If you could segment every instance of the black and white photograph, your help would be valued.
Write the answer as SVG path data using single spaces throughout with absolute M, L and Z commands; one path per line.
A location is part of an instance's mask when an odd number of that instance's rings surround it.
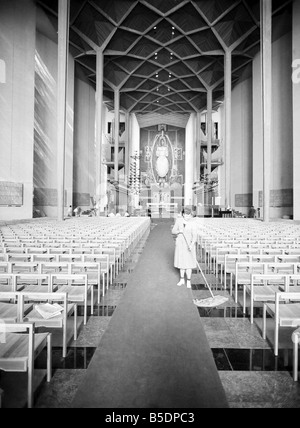
M 202 409 L 267 409 L 300 408 L 299 354 L 300 334 L 300 119 L 300 0 L 0 0 L 0 409 L 99 409 L 98 423 L 139 425 L 169 423 L 204 424 Z

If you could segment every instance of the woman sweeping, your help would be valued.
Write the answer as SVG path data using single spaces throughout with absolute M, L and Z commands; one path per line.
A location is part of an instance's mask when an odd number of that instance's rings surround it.
M 185 275 L 187 278 L 187 288 L 191 288 L 191 284 L 192 270 L 197 268 L 196 250 L 197 234 L 197 229 L 195 221 L 193 221 L 192 210 L 189 208 L 184 208 L 182 217 L 178 218 L 172 231 L 172 234 L 176 236 L 175 258 L 175 262 L 174 264 L 175 268 L 180 269 L 180 281 L 177 286 L 185 286 Z

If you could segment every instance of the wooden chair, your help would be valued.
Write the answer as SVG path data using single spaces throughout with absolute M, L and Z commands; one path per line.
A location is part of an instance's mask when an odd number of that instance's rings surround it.
M 254 302 L 260 302 L 264 303 L 267 302 L 275 302 L 276 294 L 282 287 L 285 292 L 289 290 L 289 279 L 288 275 L 281 275 L 271 274 L 261 275 L 251 274 L 251 282 L 250 287 L 247 283 L 244 286 L 243 312 L 246 313 L 246 295 L 249 294 L 250 296 L 250 314 L 251 324 L 255 323 L 254 322 Z
M 109 282 L 110 278 L 109 277 L 110 273 L 109 264 L 109 258 L 108 254 L 95 254 L 91 255 L 84 255 L 83 258 L 83 262 L 89 262 L 96 263 L 100 264 L 101 273 L 103 286 L 103 296 L 105 296 L 105 290 L 109 288 Z M 105 287 L 105 283 L 106 281 L 106 285 Z
M 85 274 L 88 278 L 88 286 L 93 286 L 97 287 L 98 300 L 98 304 L 100 304 L 101 296 L 101 267 L 100 263 L 94 262 L 78 262 L 69 264 L 70 268 L 69 274 L 76 275 Z M 105 281 L 103 277 L 103 294 L 105 287 Z M 92 315 L 93 313 L 93 303 L 92 305 Z
M 246 287 L 244 286 L 249 286 L 251 283 L 251 275 L 254 274 L 266 274 L 267 272 L 267 265 L 263 263 L 254 263 L 250 262 L 244 263 L 238 263 L 240 262 L 236 263 L 235 282 L 235 303 L 238 303 L 238 287 L 241 286 Z
M 88 274 L 74 274 L 76 275 L 68 274 L 51 274 L 51 286 L 53 290 L 54 284 L 56 284 L 60 293 L 68 293 L 68 302 L 79 304 L 77 303 L 82 303 L 84 307 L 84 325 L 88 324 L 87 323 L 88 294 L 90 293 L 91 299 L 91 312 L 93 315 L 94 305 L 94 298 L 93 285 L 88 284 Z M 68 283 L 65 285 L 60 285 L 60 281 L 65 281 Z
M 18 298 L 19 292 L 15 291 L 9 292 L 0 292 L 0 319 L 6 322 L 13 323 L 20 322 L 22 321 L 20 316 Z M 24 304 L 24 313 L 25 315 L 32 309 L 33 305 L 31 304 Z
M 236 272 L 236 264 L 239 263 L 250 263 L 251 256 L 247 255 L 239 255 L 227 254 L 225 255 L 224 266 L 224 274 L 223 278 L 221 275 L 221 282 L 225 287 L 225 291 L 227 288 L 227 274 L 230 277 L 229 282 L 230 295 L 232 296 L 233 290 L 233 276 Z
M 67 293 L 37 293 L 21 292 L 19 295 L 19 311 L 20 317 L 23 322 L 29 322 L 34 323 L 36 328 L 43 327 L 50 329 L 60 329 L 63 333 L 63 358 L 66 358 L 67 354 L 67 321 L 68 317 L 74 314 L 74 341 L 77 341 L 77 305 L 75 304 L 68 305 L 68 297 Z M 36 305 L 42 302 L 61 303 L 63 309 L 62 313 L 54 318 L 48 319 L 43 318 L 36 308 Z M 25 311 L 25 302 L 32 304 L 33 308 L 27 313 Z
M 28 407 L 32 409 L 34 400 L 34 360 L 46 346 L 47 348 L 47 382 L 51 382 L 52 372 L 52 352 L 51 333 L 35 334 L 35 328 L 33 323 L 20 323 L 8 324 L 0 323 L 0 338 L 2 335 L 2 340 L 0 340 L 0 369 L 6 372 L 28 372 L 28 394 L 27 392 Z
M 280 327 L 285 327 L 296 328 L 300 326 L 300 292 L 276 292 L 275 304 L 264 304 L 263 323 L 263 338 L 266 340 L 267 335 L 266 334 L 267 327 L 266 325 L 267 313 L 273 317 L 275 326 L 274 348 L 274 352 L 275 356 L 278 356 L 279 350 L 279 333 Z

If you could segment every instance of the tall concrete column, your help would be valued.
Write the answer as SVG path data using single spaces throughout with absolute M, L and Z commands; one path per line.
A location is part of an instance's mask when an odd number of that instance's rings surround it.
M 261 48 L 262 85 L 262 113 L 263 135 L 263 150 L 264 154 L 263 167 L 264 171 L 263 172 L 264 179 L 263 190 L 264 197 L 263 206 L 264 211 L 263 216 L 264 222 L 270 222 L 270 198 L 271 166 L 271 136 L 272 114 L 272 0 L 261 0 Z
M 126 137 L 125 138 L 125 182 L 126 184 L 128 183 L 130 164 L 130 140 L 129 142 L 130 136 L 130 113 L 127 111 L 126 110 L 125 117 L 125 133 Z
M 232 103 L 232 55 L 231 51 L 226 51 L 225 54 L 225 178 L 225 188 L 226 186 L 225 195 L 225 203 L 226 207 L 232 205 L 231 202 L 231 133 Z
M 58 19 L 58 72 L 57 95 L 57 178 L 57 185 L 58 207 L 57 213 L 58 221 L 63 221 L 65 217 L 65 159 L 66 155 L 65 151 L 66 143 L 67 113 L 67 97 L 68 65 L 69 43 L 69 34 L 70 0 L 59 0 Z
M 194 167 L 193 169 L 194 161 L 194 149 L 195 133 L 194 135 L 195 129 L 195 114 L 191 114 L 191 115 L 186 128 L 186 146 L 185 153 L 186 151 L 185 160 L 185 205 L 189 206 L 194 204 L 194 194 L 193 190 L 194 184 Z
M 210 175 L 212 171 L 212 141 L 213 137 L 212 132 L 212 128 L 213 124 L 212 119 L 213 97 L 212 99 L 213 93 L 212 89 L 207 90 L 207 166 L 208 174 Z
M 96 126 L 96 154 L 95 158 L 96 162 L 96 200 L 97 204 L 100 204 L 100 209 L 103 210 L 104 206 L 105 187 L 105 183 L 103 183 L 103 176 L 102 171 L 103 167 L 102 162 L 103 157 L 102 154 L 103 144 L 102 146 L 103 132 L 103 96 L 104 62 L 104 56 L 102 50 L 99 49 L 96 53 L 96 116 L 95 120 Z
M 194 128 L 194 133 L 193 150 L 194 155 L 193 160 L 193 170 L 194 176 L 193 178 L 194 184 L 197 180 L 198 173 L 197 168 L 197 160 L 196 156 L 197 148 L 197 121 L 196 119 L 197 117 L 195 113 Z
M 116 89 L 115 92 L 114 102 L 115 120 L 115 129 L 114 133 L 115 139 L 115 145 L 114 152 L 115 150 L 114 161 L 114 169 L 115 173 L 114 178 L 117 183 L 119 179 L 119 141 L 120 121 L 120 93 L 119 89 Z
M 299 138 L 300 132 L 300 123 L 299 119 L 300 115 L 300 46 L 299 42 L 300 38 L 300 2 L 294 2 L 293 5 L 293 77 L 293 144 L 293 161 L 294 165 L 293 172 L 294 176 L 293 180 L 294 196 L 294 220 L 299 221 L 300 219 L 300 169 L 298 165 L 300 157 L 300 142 Z
M 201 136 L 201 113 L 199 112 L 197 112 L 197 148 L 196 153 L 197 171 L 197 182 L 200 178 L 201 172 L 201 143 L 202 145 Z

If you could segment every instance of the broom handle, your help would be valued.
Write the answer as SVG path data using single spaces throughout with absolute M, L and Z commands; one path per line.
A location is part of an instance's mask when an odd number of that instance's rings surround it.
M 199 263 L 198 262 L 197 258 L 195 258 L 196 263 L 199 270 L 205 282 L 205 284 L 209 290 L 212 297 L 215 298 L 215 297 L 209 284 L 208 283 L 206 278 L 203 272 Z M 187 241 L 187 239 L 184 233 L 182 233 L 185 239 L 187 246 L 190 247 Z

